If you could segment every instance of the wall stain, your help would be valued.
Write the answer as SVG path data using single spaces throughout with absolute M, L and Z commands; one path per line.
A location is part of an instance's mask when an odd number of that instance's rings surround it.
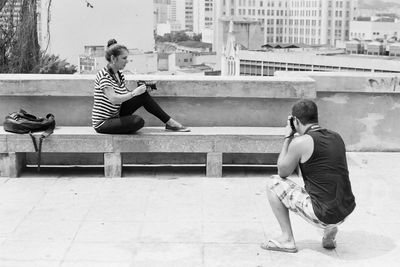
M 347 104 L 349 100 L 349 96 L 342 94 L 335 94 L 334 96 L 330 97 L 325 97 L 321 98 L 321 100 L 329 102 L 332 102 L 338 104 Z
M 394 109 L 400 108 L 400 103 L 396 103 L 392 106 L 391 110 L 396 110 Z
M 356 120 L 361 123 L 365 126 L 365 131 L 360 132 L 360 140 L 358 143 L 354 144 L 348 146 L 348 150 L 363 150 L 367 149 L 373 151 L 381 151 L 387 149 L 391 149 L 398 148 L 398 144 L 394 143 L 388 142 L 382 139 L 382 137 L 375 135 L 375 129 L 380 126 L 380 121 L 385 120 L 385 115 L 378 113 L 368 113 L 366 117 L 358 119 Z
M 395 77 L 389 78 L 372 78 L 368 79 L 368 84 L 369 88 L 373 91 L 384 91 L 391 92 L 400 91 L 400 80 L 396 75 Z

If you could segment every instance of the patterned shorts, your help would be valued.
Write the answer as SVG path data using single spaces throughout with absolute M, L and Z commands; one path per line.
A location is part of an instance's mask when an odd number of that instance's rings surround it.
M 309 195 L 304 188 L 298 185 L 291 180 L 286 178 L 284 179 L 276 175 L 272 175 L 268 184 L 268 189 L 275 193 L 284 205 L 286 207 L 293 212 L 300 216 L 308 222 L 312 224 L 317 227 L 325 229 L 334 227 L 340 224 L 342 222 L 335 224 L 327 224 L 319 220 L 316 216 L 313 209 L 311 199 Z

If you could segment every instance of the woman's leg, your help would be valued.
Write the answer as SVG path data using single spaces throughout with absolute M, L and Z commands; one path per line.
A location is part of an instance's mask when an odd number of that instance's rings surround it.
M 143 106 L 147 111 L 155 116 L 160 119 L 163 123 L 167 123 L 170 119 L 171 118 L 157 103 L 151 96 L 148 92 L 146 92 L 142 94 L 122 103 L 120 111 L 120 117 L 125 116 L 133 114 L 137 109 Z
M 134 115 L 128 115 L 130 116 L 125 116 L 117 118 L 110 119 L 105 121 L 100 127 L 95 130 L 100 133 L 111 134 L 128 134 L 136 132 L 144 126 L 144 121 L 140 116 Z

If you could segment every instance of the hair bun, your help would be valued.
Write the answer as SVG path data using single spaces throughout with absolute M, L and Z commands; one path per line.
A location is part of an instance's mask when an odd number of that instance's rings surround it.
M 112 45 L 117 44 L 117 41 L 114 39 L 110 39 L 107 44 L 107 48 L 111 46 Z

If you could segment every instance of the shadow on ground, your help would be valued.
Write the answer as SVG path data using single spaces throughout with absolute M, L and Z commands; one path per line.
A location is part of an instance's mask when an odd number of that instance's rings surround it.
M 335 257 L 339 256 L 342 260 L 353 261 L 376 258 L 388 253 L 396 247 L 394 240 L 386 236 L 363 231 L 340 231 L 338 235 L 338 242 L 337 247 L 334 251 L 323 249 L 320 242 L 317 243 L 315 240 L 299 240 L 297 243 L 299 250 L 316 250 L 319 252 L 328 256 Z

